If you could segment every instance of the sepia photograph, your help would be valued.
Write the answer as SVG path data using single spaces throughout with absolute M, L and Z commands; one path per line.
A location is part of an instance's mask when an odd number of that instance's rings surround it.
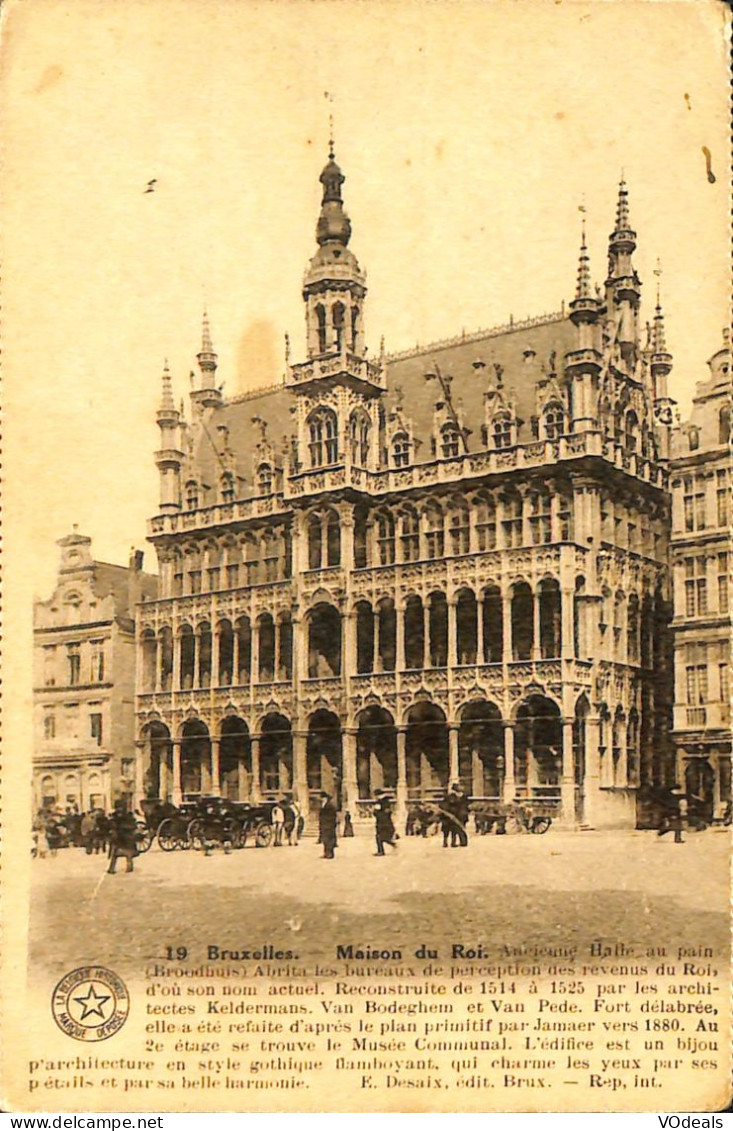
M 156 0 L 119 5 L 14 1 L 2 16 L 5 156 L 3 834 L 3 1109 L 26 1112 L 719 1112 L 730 1103 L 730 592 L 731 456 L 729 12 L 718 0 L 415 2 Z

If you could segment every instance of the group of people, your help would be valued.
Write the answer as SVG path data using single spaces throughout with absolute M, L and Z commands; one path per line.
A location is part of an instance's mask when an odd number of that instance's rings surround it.
M 271 817 L 274 832 L 273 841 L 273 847 L 281 846 L 285 843 L 292 846 L 297 845 L 304 829 L 305 822 L 300 805 L 292 793 L 286 793 L 281 799 L 276 802 L 272 810 Z
M 107 815 L 102 808 L 92 808 L 83 812 L 76 806 L 67 806 L 65 812 L 58 808 L 43 808 L 38 810 L 34 818 L 32 828 L 32 857 L 55 856 L 59 848 L 71 846 L 83 848 L 87 855 L 108 854 L 109 858 L 108 872 L 115 874 L 117 858 L 124 857 L 127 861 L 127 871 L 133 871 L 133 859 L 138 853 L 138 821 L 135 814 L 129 811 L 124 801 L 115 801 L 112 813 Z
M 469 799 L 460 783 L 454 783 L 446 791 L 439 804 L 439 815 L 444 847 L 468 846 L 467 824 L 470 812 Z M 394 804 L 391 795 L 386 791 L 377 788 L 372 813 L 375 823 L 376 856 L 385 856 L 385 846 L 396 851 L 399 838 L 394 821 Z M 323 846 L 323 858 L 333 859 L 338 841 L 338 812 L 332 796 L 325 791 L 321 791 L 319 815 L 319 841 Z M 409 831 L 425 835 L 434 815 L 426 810 L 424 824 L 413 822 L 413 827 Z M 344 815 L 343 837 L 355 835 L 349 812 Z

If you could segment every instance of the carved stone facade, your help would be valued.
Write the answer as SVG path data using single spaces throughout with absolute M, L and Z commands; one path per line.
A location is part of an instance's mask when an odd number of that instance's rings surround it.
M 658 336 L 639 342 L 639 281 L 630 261 L 635 242 L 623 183 L 604 292 L 592 291 L 584 237 L 575 299 L 562 312 L 371 361 L 364 344 L 365 277 L 348 245 L 352 231 L 341 201 L 342 175 L 332 156 L 321 177 L 325 192 L 317 232 L 319 248 L 305 275 L 307 360 L 290 365 L 284 385 L 226 401 L 215 381 L 217 362 L 206 323 L 189 423 L 175 407 L 169 373 L 164 373 L 159 425 L 160 512 L 149 525 L 160 563 L 160 599 L 141 608 L 138 619 L 138 791 L 175 800 L 208 792 L 255 799 L 294 790 L 307 808 L 324 788 L 354 815 L 368 813 L 376 788 L 393 792 L 400 812 L 418 800 L 438 798 L 458 778 L 475 799 L 526 798 L 551 809 L 568 826 L 635 825 L 639 792 L 672 782 L 667 469 L 671 412 L 665 384 L 671 361 Z
M 730 427 L 732 383 L 730 342 L 726 329 L 723 344 L 709 360 L 710 378 L 698 383 L 690 419 L 674 430 L 671 468 L 672 508 L 672 566 L 674 573 L 675 706 L 674 737 L 677 749 L 677 777 L 689 793 L 699 798 L 707 819 L 720 816 L 731 796 L 730 671 L 730 570 L 731 480 Z

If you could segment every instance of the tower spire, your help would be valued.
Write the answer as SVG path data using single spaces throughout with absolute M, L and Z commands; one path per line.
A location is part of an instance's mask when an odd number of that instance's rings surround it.
M 585 219 L 583 216 L 581 243 L 577 280 L 576 299 L 586 299 L 591 297 L 591 283 L 590 276 L 589 259 L 586 241 L 586 230 Z
M 202 376 L 202 387 L 212 387 L 214 383 L 214 378 L 218 364 L 218 357 L 213 347 L 209 320 L 207 311 L 205 307 L 203 314 L 202 327 L 202 345 L 197 357 Z
M 639 349 L 638 336 L 638 313 L 641 289 L 641 283 L 632 263 L 632 255 L 636 247 L 636 232 L 631 228 L 629 212 L 628 191 L 623 174 L 619 186 L 615 228 L 609 238 L 609 268 L 606 283 L 606 296 L 608 309 L 616 325 L 615 336 L 628 371 L 633 372 Z
M 176 412 L 173 396 L 171 376 L 167 357 L 164 361 L 162 376 L 161 398 L 158 417 L 162 415 L 168 416 Z

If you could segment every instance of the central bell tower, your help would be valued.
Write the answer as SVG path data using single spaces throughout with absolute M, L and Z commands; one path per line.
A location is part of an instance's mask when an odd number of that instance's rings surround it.
M 323 192 L 321 207 L 316 229 L 318 250 L 311 260 L 304 279 L 303 296 L 306 306 L 307 352 L 310 358 L 336 353 L 347 352 L 360 357 L 364 355 L 363 311 L 366 288 L 366 278 L 348 245 L 351 237 L 351 223 L 344 209 L 341 191 L 345 178 L 335 159 L 332 145 L 329 159 L 320 176 Z

